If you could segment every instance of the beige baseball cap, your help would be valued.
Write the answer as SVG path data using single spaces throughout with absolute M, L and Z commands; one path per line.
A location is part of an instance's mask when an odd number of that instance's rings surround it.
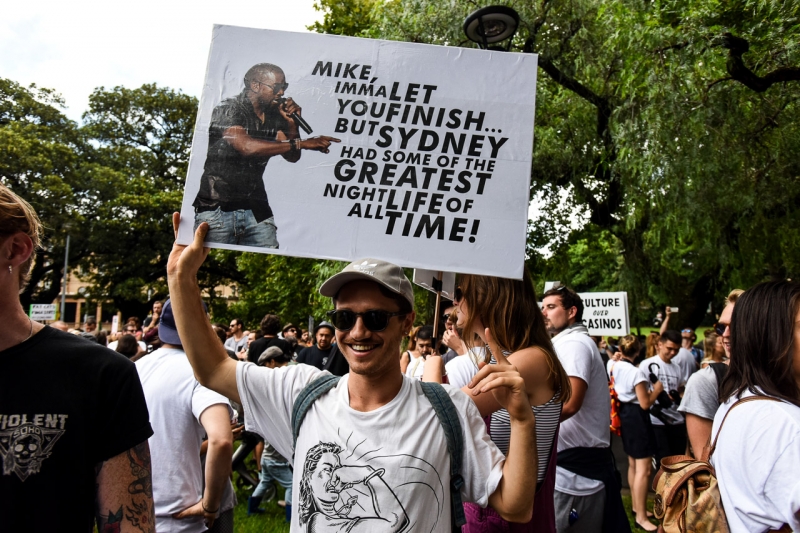
M 321 295 L 333 298 L 346 283 L 358 280 L 367 280 L 377 282 L 391 291 L 404 297 L 410 304 L 413 310 L 414 304 L 414 297 L 412 285 L 406 276 L 401 267 L 378 259 L 368 258 L 354 261 L 348 265 L 340 272 L 331 277 L 323 283 L 319 290 Z

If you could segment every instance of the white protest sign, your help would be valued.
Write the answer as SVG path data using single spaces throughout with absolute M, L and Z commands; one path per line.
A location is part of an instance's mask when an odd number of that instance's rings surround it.
M 557 286 L 560 286 L 560 281 L 546 281 L 545 283 L 543 292 L 545 293 L 551 289 Z
M 54 320 L 56 319 L 57 304 L 31 304 L 30 309 L 29 316 L 31 320 L 39 321 Z
M 119 316 L 115 314 L 112 318 L 111 333 L 112 335 L 116 334 L 119 330 Z
M 584 305 L 583 322 L 587 327 L 590 335 L 601 336 L 613 336 L 626 335 L 630 332 L 628 309 L 627 292 L 597 292 L 595 293 L 579 293 Z
M 314 34 L 215 26 L 186 182 L 178 242 L 190 243 L 195 223 L 208 222 L 211 227 L 206 244 L 211 247 L 350 261 L 363 257 L 377 257 L 406 267 L 522 278 L 525 250 L 538 56 Z M 293 106 L 314 133 L 303 133 Z
M 414 283 L 430 291 L 435 293 L 434 281 L 438 275 L 437 271 L 421 269 L 415 269 L 413 275 L 413 283 Z M 452 301 L 454 296 L 456 274 L 453 272 L 442 272 L 442 289 L 441 293 L 443 297 Z

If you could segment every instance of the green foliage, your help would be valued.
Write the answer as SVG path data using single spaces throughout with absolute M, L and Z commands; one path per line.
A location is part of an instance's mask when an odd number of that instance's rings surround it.
M 543 215 L 532 222 L 528 245 L 529 267 L 538 281 L 553 276 L 587 291 L 611 287 L 627 290 L 636 306 L 680 305 L 682 322 L 698 325 L 709 302 L 718 301 L 734 286 L 747 286 L 769 277 L 796 276 L 800 265 L 800 242 L 795 238 L 800 197 L 796 154 L 800 145 L 798 102 L 800 89 L 800 2 L 668 0 L 646 3 L 636 0 L 542 0 L 535 2 L 507 1 L 522 17 L 514 45 L 515 50 L 540 54 L 531 196 L 537 198 Z M 395 0 L 373 5 L 371 30 L 359 29 L 360 34 L 406 41 L 471 47 L 460 32 L 464 17 L 479 6 L 468 0 Z
M 380 0 L 319 0 L 313 4 L 316 10 L 324 13 L 322 22 L 318 21 L 308 27 L 309 30 L 321 33 L 340 35 L 370 37 L 374 23 L 374 13 L 376 6 L 380 4 Z
M 317 323 L 325 319 L 325 312 L 331 309 L 330 299 L 321 296 L 317 291 L 323 281 L 343 267 L 343 263 L 265 254 L 224 252 L 234 255 L 241 281 L 238 286 L 239 300 L 226 308 L 226 303 L 220 302 L 211 308 L 215 321 L 228 320 L 235 317 L 241 318 L 252 328 L 268 313 L 277 314 L 285 323 L 292 322 L 304 328 L 308 321 L 308 317 L 312 316 Z
M 62 113 L 63 101 L 53 91 L 32 86 L 27 89 L 12 81 L 0 78 L 0 181 L 32 204 L 45 226 L 42 249 L 38 251 L 29 286 L 21 297 L 23 305 L 33 302 L 50 302 L 59 293 L 67 230 L 73 235 L 70 259 L 76 261 L 86 256 L 86 236 L 93 226 L 90 210 L 84 206 L 99 196 L 92 191 L 91 177 L 80 157 L 87 148 L 86 141 L 76 123 L 70 120 Z
M 30 285 L 22 297 L 23 302 L 50 302 L 60 293 L 66 236 L 70 234 L 70 267 L 81 266 L 92 286 L 86 295 L 90 301 L 112 299 L 125 316 L 146 314 L 152 300 L 166 297 L 166 260 L 173 244 L 171 213 L 180 208 L 197 106 L 196 98 L 150 84 L 134 90 L 119 87 L 109 90 L 100 87 L 92 93 L 82 128 L 65 117 L 60 109 L 64 102 L 51 90 L 24 87 L 0 77 L 0 179 L 33 205 L 45 225 L 44 243 L 38 254 Z M 213 254 L 200 273 L 201 287 L 210 288 L 239 278 L 234 256 Z

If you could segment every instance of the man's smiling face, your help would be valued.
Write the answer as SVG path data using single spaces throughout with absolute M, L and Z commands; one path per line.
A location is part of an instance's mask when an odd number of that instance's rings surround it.
M 385 330 L 378 332 L 371 331 L 365 327 L 362 317 L 357 317 L 355 325 L 348 331 L 336 331 L 337 344 L 349 363 L 351 372 L 367 376 L 377 376 L 392 372 L 400 372 L 399 349 L 404 333 L 411 329 L 415 314 L 412 312 L 405 316 L 391 317 Z M 361 313 L 371 310 L 382 310 L 393 313 L 399 312 L 398 302 L 382 294 L 377 283 L 370 281 L 352 281 L 341 288 L 335 302 L 337 310 L 349 310 L 355 313 Z

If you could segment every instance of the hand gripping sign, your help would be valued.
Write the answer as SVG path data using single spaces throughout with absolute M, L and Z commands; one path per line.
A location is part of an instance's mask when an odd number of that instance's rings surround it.
M 537 56 L 520 54 L 215 25 L 185 189 L 178 242 L 188 243 L 196 226 L 205 221 L 210 227 L 207 244 L 212 247 L 351 261 L 359 257 L 378 257 L 408 267 L 522 278 L 525 249 L 533 136 Z

